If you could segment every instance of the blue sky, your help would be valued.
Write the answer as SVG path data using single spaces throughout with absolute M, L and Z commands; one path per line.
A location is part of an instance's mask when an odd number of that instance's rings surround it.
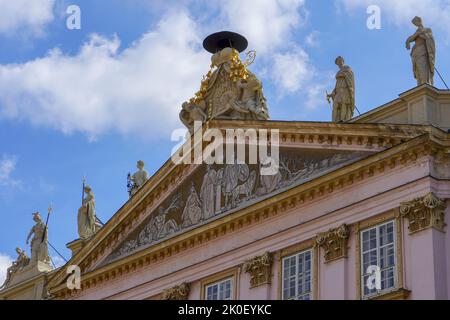
M 26 247 L 25 238 L 32 225 L 31 213 L 37 210 L 45 213 L 50 201 L 55 207 L 50 222 L 50 242 L 68 258 L 70 254 L 64 245 L 76 238 L 76 215 L 81 199 L 81 179 L 85 174 L 96 195 L 98 217 L 106 222 L 127 199 L 126 174 L 134 170 L 137 159 L 145 160 L 147 170 L 152 174 L 167 160 L 176 142 L 170 141 L 171 131 L 182 126 L 178 119 L 180 104 L 191 97 L 198 88 L 201 77 L 209 69 L 209 56 L 201 47 L 202 40 L 207 34 L 226 29 L 241 33 L 249 39 L 249 49 L 257 50 L 257 60 L 250 68 L 262 79 L 272 119 L 329 121 L 332 112 L 324 98 L 325 90 L 332 91 L 336 56 L 342 55 L 355 72 L 357 107 L 364 112 L 396 98 L 398 94 L 415 86 L 409 55 L 405 48 L 405 39 L 415 31 L 409 20 L 415 15 L 422 15 L 425 25 L 433 28 L 437 44 L 437 67 L 450 83 L 450 62 L 447 57 L 450 46 L 450 0 L 319 0 L 200 1 L 110 0 L 67 1 L 63 0 L 0 0 L 0 152 L 0 273 L 10 262 L 16 246 Z M 81 8 L 81 30 L 69 30 L 66 26 L 66 8 L 73 3 Z M 366 25 L 367 8 L 372 3 L 381 8 L 381 30 L 369 30 Z M 436 77 L 436 87 L 443 88 L 442 82 Z

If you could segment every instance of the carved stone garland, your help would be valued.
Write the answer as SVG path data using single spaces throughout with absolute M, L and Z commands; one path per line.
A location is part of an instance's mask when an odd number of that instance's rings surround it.
M 411 201 L 401 203 L 400 208 L 400 212 L 401 216 L 407 218 L 409 222 L 409 233 L 411 234 L 430 228 L 434 228 L 442 232 L 445 232 L 445 210 L 447 206 L 445 201 L 436 197 L 433 193 L 429 193 L 423 197 L 417 198 Z
M 324 249 L 324 258 L 326 263 L 342 258 L 346 257 L 347 253 L 347 245 L 349 234 L 349 230 L 348 225 L 344 224 L 339 227 L 320 234 L 316 237 L 315 241 L 315 245 Z
M 163 291 L 162 300 L 187 300 L 189 295 L 190 287 L 188 283 L 183 282 L 181 284 L 171 288 L 166 289 Z
M 271 274 L 273 259 L 271 252 L 267 252 L 262 255 L 255 257 L 249 260 L 244 263 L 244 271 L 250 274 L 251 279 L 250 280 L 250 287 L 253 288 L 265 284 L 270 284 L 271 280 L 272 272 Z

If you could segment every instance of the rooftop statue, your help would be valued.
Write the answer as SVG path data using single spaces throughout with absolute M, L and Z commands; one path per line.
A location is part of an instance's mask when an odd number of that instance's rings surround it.
M 35 224 L 30 231 L 27 237 L 26 243 L 29 244 L 29 241 L 32 235 L 33 237 L 31 240 L 31 257 L 30 264 L 36 264 L 39 262 L 50 265 L 50 258 L 48 254 L 48 236 L 47 227 L 45 223 L 43 222 L 39 212 L 35 212 L 33 215 L 33 219 L 35 222 Z
M 339 70 L 336 75 L 336 84 L 334 89 L 332 93 L 327 95 L 328 101 L 333 100 L 333 104 L 332 119 L 333 122 L 344 122 L 350 120 L 353 116 L 355 108 L 355 85 L 354 74 L 351 68 L 346 65 L 343 57 L 340 56 L 336 58 L 335 63 L 339 68 Z
M 18 247 L 16 250 L 18 256 L 15 261 L 14 261 L 10 267 L 8 267 L 6 274 L 6 279 L 2 286 L 0 288 L 3 288 L 7 286 L 10 282 L 13 275 L 24 268 L 29 265 L 30 261 L 30 259 L 27 255 L 22 249 Z
M 96 225 L 95 198 L 91 188 L 86 185 L 83 189 L 83 194 L 82 205 L 78 211 L 78 234 L 81 239 L 86 239 L 92 236 L 96 231 Z M 83 195 L 86 194 L 86 197 Z
M 238 54 L 247 48 L 247 40 L 240 35 L 229 32 L 220 32 L 206 37 L 203 46 L 213 54 L 211 58 L 211 70 L 203 78 L 200 89 L 193 98 L 183 104 L 180 114 L 180 119 L 192 134 L 194 127 L 194 122 L 199 121 L 203 123 L 210 119 L 257 120 L 265 120 L 269 118 L 267 103 L 263 93 L 261 81 L 246 68 L 256 59 L 254 51 L 247 53 L 247 60 L 243 63 Z
M 128 183 L 129 193 L 130 197 L 134 195 L 145 183 L 149 178 L 149 176 L 148 172 L 144 169 L 145 165 L 144 161 L 140 160 L 137 163 L 137 165 L 138 171 L 132 175 L 128 174 Z
M 412 60 L 414 77 L 417 81 L 417 85 L 427 84 L 434 85 L 435 57 L 436 53 L 435 42 L 431 28 L 424 28 L 421 17 L 415 16 L 412 22 L 417 28 L 416 32 L 406 40 L 406 48 L 410 51 L 410 45 L 413 41 L 415 43 L 411 51 L 411 56 Z

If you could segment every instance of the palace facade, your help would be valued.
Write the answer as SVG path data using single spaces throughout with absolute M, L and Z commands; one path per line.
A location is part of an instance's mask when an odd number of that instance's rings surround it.
M 219 110 L 206 107 L 203 122 L 200 133 L 213 128 L 225 133 L 229 128 L 272 133 L 279 130 L 279 169 L 275 175 L 261 175 L 262 163 L 202 164 L 177 164 L 169 160 L 135 192 L 113 217 L 90 238 L 77 240 L 68 244 L 74 254 L 65 266 L 24 282 L 16 282 L 0 291 L 0 298 L 97 299 L 187 299 L 191 300 L 236 299 L 450 299 L 450 235 L 448 231 L 450 186 L 450 91 L 423 84 L 403 93 L 397 99 L 346 122 L 270 121 L 260 111 L 267 105 L 234 104 Z M 226 57 L 216 56 L 218 68 L 202 85 L 203 89 L 192 104 L 183 106 L 182 120 L 191 130 L 197 106 L 204 100 L 216 101 L 215 93 L 226 84 L 222 63 L 230 60 Z M 71 266 L 78 266 L 82 272 L 78 289 L 71 289 L 68 285 L 72 275 Z M 235 112 L 244 106 L 255 109 L 254 116 L 237 117 Z M 179 148 L 193 151 L 198 145 L 190 145 Z M 36 295 L 37 283 L 42 284 Z M 202 141 L 205 148 L 209 143 Z

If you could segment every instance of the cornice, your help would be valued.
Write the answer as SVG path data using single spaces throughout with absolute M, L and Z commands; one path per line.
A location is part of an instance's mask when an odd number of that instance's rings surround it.
M 394 113 L 398 112 L 402 107 L 407 108 L 407 106 L 401 106 L 406 102 L 411 101 L 420 97 L 431 97 L 435 99 L 441 98 L 446 100 L 450 98 L 450 90 L 446 90 L 438 89 L 435 87 L 425 84 L 424 85 L 418 86 L 399 94 L 399 98 L 393 100 L 387 103 L 373 109 L 356 117 L 349 121 L 351 123 L 369 123 L 375 119 L 379 118 L 381 116 L 385 116 Z

